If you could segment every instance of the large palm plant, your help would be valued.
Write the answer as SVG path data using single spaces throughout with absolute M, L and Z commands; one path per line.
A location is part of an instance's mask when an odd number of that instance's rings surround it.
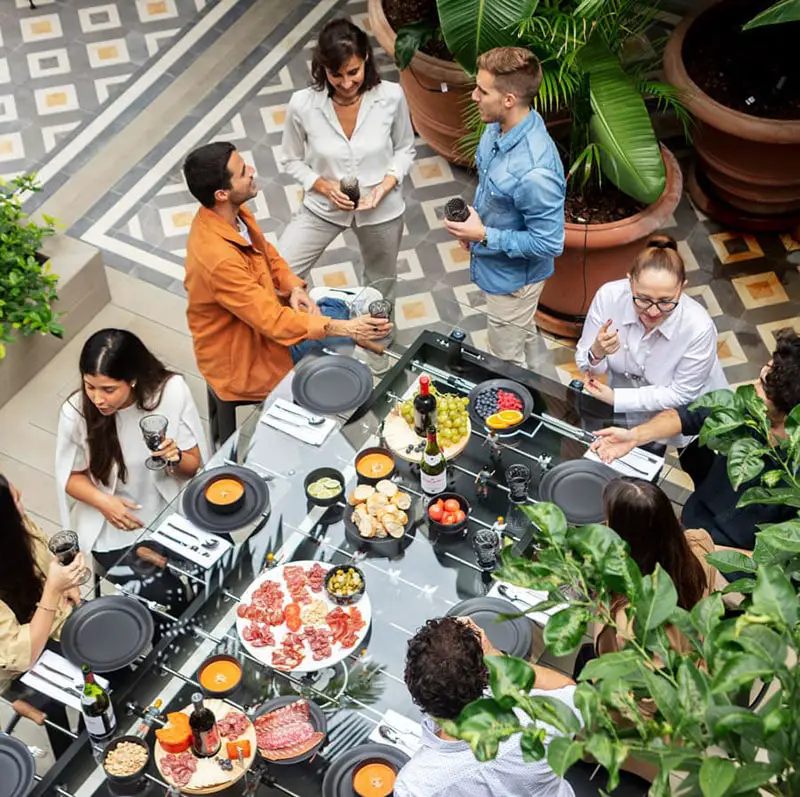
M 660 56 L 660 43 L 654 43 L 650 57 L 635 59 L 628 57 L 631 46 L 641 42 L 658 9 L 658 2 L 643 3 L 639 0 L 436 0 L 441 32 L 449 50 L 468 73 L 475 74 L 478 54 L 494 47 L 517 44 L 529 47 L 542 61 L 543 83 L 535 105 L 540 112 L 568 111 L 572 119 L 569 147 L 571 189 L 579 191 L 605 176 L 626 194 L 646 204 L 656 201 L 666 186 L 665 168 L 645 100 L 653 98 L 661 108 L 671 108 L 687 126 L 688 116 L 672 86 L 651 78 Z M 478 114 L 467 111 L 467 120 L 472 133 L 461 142 L 466 151 L 474 148 L 481 133 Z

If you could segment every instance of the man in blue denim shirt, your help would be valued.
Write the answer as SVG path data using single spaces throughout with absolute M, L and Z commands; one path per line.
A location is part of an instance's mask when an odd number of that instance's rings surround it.
M 524 48 L 504 46 L 480 55 L 475 89 L 471 98 L 478 104 L 482 120 L 488 124 L 477 150 L 478 186 L 469 218 L 463 223 L 445 221 L 445 227 L 471 252 L 470 277 L 484 291 L 488 315 L 488 351 L 501 359 L 526 366 L 526 343 L 535 333 L 534 315 L 546 279 L 553 273 L 555 257 L 562 253 L 564 241 L 564 202 L 566 186 L 561 159 L 541 117 L 531 106 L 541 84 L 541 68 L 535 54 Z

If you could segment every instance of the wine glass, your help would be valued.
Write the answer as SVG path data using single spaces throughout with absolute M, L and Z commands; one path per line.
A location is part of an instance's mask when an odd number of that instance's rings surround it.
M 147 447 L 152 451 L 157 451 L 163 444 L 166 437 L 166 433 L 168 425 L 168 420 L 165 416 L 158 414 L 152 414 L 144 417 L 140 420 L 140 427 Z M 161 470 L 167 467 L 167 462 L 163 457 L 155 456 L 151 456 L 146 459 L 145 464 L 148 469 L 153 470 Z
M 74 560 L 80 551 L 78 534 L 71 530 L 62 530 L 53 535 L 49 540 L 48 545 L 49 550 L 58 561 L 64 566 L 70 565 Z M 81 572 L 78 584 L 85 585 L 93 573 L 90 569 L 85 567 Z

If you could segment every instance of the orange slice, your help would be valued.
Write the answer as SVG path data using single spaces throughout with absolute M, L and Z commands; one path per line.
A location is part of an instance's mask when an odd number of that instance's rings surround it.
M 495 413 L 495 414 L 488 416 L 485 421 L 486 424 L 490 429 L 499 430 L 507 428 L 510 424 L 502 418 L 502 413 Z
M 520 423 L 523 419 L 523 413 L 517 410 L 504 410 L 496 414 L 501 419 L 509 426 Z

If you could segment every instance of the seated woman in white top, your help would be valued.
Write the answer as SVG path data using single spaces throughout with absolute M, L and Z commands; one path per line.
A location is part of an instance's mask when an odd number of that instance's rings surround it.
M 387 299 L 393 299 L 397 258 L 403 230 L 404 203 L 400 186 L 415 157 L 414 136 L 406 100 L 400 85 L 381 80 L 367 35 L 348 19 L 334 19 L 322 29 L 312 58 L 312 86 L 294 93 L 289 101 L 283 133 L 281 167 L 302 185 L 305 194 L 302 205 L 280 237 L 278 249 L 295 273 L 304 278 L 330 243 L 347 227 L 352 227 L 359 243 L 364 264 L 364 284 L 377 284 Z M 356 205 L 340 188 L 341 178 L 358 178 L 360 196 Z
M 207 457 L 203 432 L 197 409 L 184 379 L 166 368 L 132 332 L 108 328 L 91 335 L 82 349 L 79 365 L 83 386 L 62 404 L 58 428 L 55 471 L 64 528 L 72 528 L 78 533 L 82 552 L 91 554 L 112 581 L 112 566 L 117 563 L 123 550 L 132 545 L 140 529 L 153 521 L 179 493 L 184 482 L 195 474 Z M 166 438 L 159 451 L 151 452 L 146 445 L 138 422 L 149 414 L 160 414 L 168 419 Z M 136 580 L 136 569 L 133 562 L 118 566 L 117 581 Z M 152 453 L 168 461 L 164 470 L 149 470 L 144 463 Z M 67 498 L 76 499 L 71 518 Z
M 590 307 L 575 355 L 577 366 L 589 376 L 585 386 L 589 393 L 613 406 L 616 412 L 630 414 L 629 421 L 638 423 L 660 410 L 685 406 L 706 392 L 727 387 L 727 382 L 717 356 L 717 334 L 713 321 L 701 304 L 683 293 L 686 281 L 684 264 L 672 237 L 657 234 L 635 258 L 628 278 L 605 283 L 598 291 Z M 608 375 L 608 384 L 603 384 L 593 377 L 603 373 Z

